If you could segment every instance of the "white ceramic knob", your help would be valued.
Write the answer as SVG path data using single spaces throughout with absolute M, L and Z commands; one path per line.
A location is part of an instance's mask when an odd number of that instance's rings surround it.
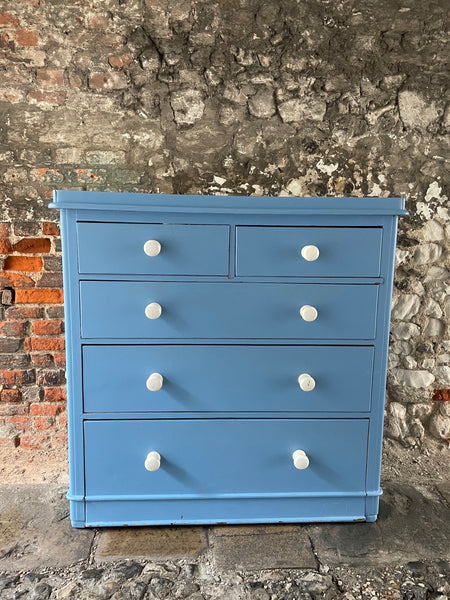
M 308 245 L 301 248 L 301 256 L 307 261 L 314 261 L 318 259 L 320 253 L 318 247 L 314 245 Z
M 309 465 L 309 460 L 306 454 L 303 450 L 299 449 L 295 450 L 292 456 L 294 465 L 296 469 L 302 470 L 306 469 Z
M 160 465 L 161 457 L 159 453 L 155 451 L 151 451 L 147 456 L 144 465 L 146 470 L 151 471 L 157 471 L 160 467 Z
M 161 251 L 161 245 L 159 241 L 155 240 L 149 240 L 147 241 L 146 241 L 143 247 L 144 251 L 147 256 L 153 257 L 159 255 Z
M 145 314 L 147 318 L 152 319 L 152 320 L 157 319 L 161 316 L 162 312 L 162 308 L 160 304 L 155 302 L 151 302 L 153 303 L 148 304 L 145 309 Z
M 312 306 L 308 305 L 303 305 L 300 309 L 300 315 L 304 321 L 311 322 L 316 320 L 318 316 L 318 312 L 316 308 Z
M 154 392 L 158 391 L 162 388 L 164 379 L 162 375 L 158 373 L 152 373 L 148 378 L 146 384 L 147 389 L 150 391 Z
M 306 392 L 312 391 L 315 387 L 316 384 L 314 378 L 312 377 L 308 374 L 304 373 L 305 374 L 301 374 L 298 378 L 298 382 L 301 389 Z

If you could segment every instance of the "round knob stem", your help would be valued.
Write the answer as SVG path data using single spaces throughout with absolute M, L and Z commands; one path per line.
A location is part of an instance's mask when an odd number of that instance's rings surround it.
M 160 465 L 161 457 L 159 453 L 155 451 L 151 451 L 146 457 L 144 465 L 146 470 L 153 472 L 153 471 L 157 471 L 160 467 Z
M 306 261 L 311 262 L 317 260 L 319 256 L 320 252 L 318 247 L 314 245 L 307 245 L 301 248 L 301 255 Z
M 161 245 L 159 241 L 155 240 L 149 240 L 147 241 L 146 241 L 143 247 L 144 251 L 147 256 L 153 257 L 159 255 L 161 251 Z
M 300 309 L 299 314 L 300 312 L 300 315 L 304 321 L 311 322 L 316 320 L 318 316 L 318 312 L 316 308 L 312 306 L 308 305 L 303 305 Z
M 309 464 L 309 460 L 306 454 L 303 450 L 299 449 L 295 450 L 292 456 L 294 465 L 295 468 L 301 470 L 308 468 Z
M 160 304 L 156 302 L 153 302 L 146 306 L 145 310 L 145 314 L 147 318 L 152 319 L 152 320 L 157 319 L 161 316 L 162 312 L 162 308 Z
M 309 374 L 303 373 L 298 378 L 298 382 L 301 389 L 306 392 L 312 391 L 315 387 L 316 383 L 313 377 L 312 378 Z
M 163 385 L 164 379 L 162 375 L 158 373 L 152 373 L 148 378 L 146 383 L 146 387 L 147 387 L 149 391 L 155 392 L 160 390 L 161 389 Z

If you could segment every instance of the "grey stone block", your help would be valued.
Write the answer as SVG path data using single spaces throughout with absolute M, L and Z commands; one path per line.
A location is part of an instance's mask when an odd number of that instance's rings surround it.
M 442 503 L 440 497 L 425 496 L 416 489 L 406 484 L 391 483 L 386 486 L 380 501 L 380 511 L 378 519 L 375 523 L 348 523 L 307 526 L 307 528 L 320 561 L 331 566 L 344 564 L 355 565 L 381 565 L 419 560 L 425 557 L 430 560 L 437 559 L 449 560 L 450 556 L 450 509 Z
M 0 570 L 13 571 L 42 568 L 47 566 L 56 567 L 64 567 L 89 556 L 95 531 L 75 529 L 71 527 L 69 516 L 69 504 L 65 497 L 66 488 L 53 484 L 24 484 L 22 485 L 5 485 L 0 487 Z
M 291 568 L 316 568 L 316 563 L 309 538 L 305 530 L 300 525 L 262 525 L 260 526 L 232 526 L 215 528 L 214 557 L 216 566 L 223 569 L 250 570 Z
M 98 544 L 95 557 L 99 560 L 136 557 L 149 558 L 175 558 L 192 557 L 199 554 L 207 548 L 206 528 L 198 527 L 133 527 L 104 529 L 100 531 Z

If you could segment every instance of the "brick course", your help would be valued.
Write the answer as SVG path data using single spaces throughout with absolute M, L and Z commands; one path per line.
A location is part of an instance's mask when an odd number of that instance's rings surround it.
M 37 69 L 37 82 L 39 86 L 46 87 L 59 87 L 63 85 L 63 71 L 58 69 Z
M 38 35 L 37 31 L 33 30 L 17 30 L 14 34 L 13 38 L 15 43 L 19 46 L 25 47 L 32 46 L 38 46 Z
M 13 247 L 13 251 L 17 253 L 32 254 L 41 254 L 50 252 L 51 246 L 50 239 L 46 238 L 25 238 L 17 242 Z
M 4 402 L 19 402 L 21 399 L 21 394 L 20 390 L 16 389 L 3 389 L 1 392 L 1 401 Z
M 31 105 L 35 104 L 44 109 L 50 109 L 61 105 L 65 102 L 67 98 L 67 94 L 63 91 L 53 92 L 47 92 L 39 90 L 29 92 L 28 96 L 28 100 Z
M 35 321 L 32 325 L 32 333 L 38 335 L 55 335 L 63 333 L 63 321 L 59 320 L 43 320 L 41 321 Z
M 41 257 L 10 256 L 8 256 L 4 262 L 4 270 L 14 271 L 31 272 L 38 272 L 42 270 L 43 265 L 43 261 Z
M 36 304 L 63 303 L 63 294 L 62 290 L 48 289 L 18 289 L 16 295 L 16 304 Z
M 3 12 L 5 13 L 0 13 L 0 27 L 14 27 L 18 25 L 19 23 L 17 17 L 10 13 Z

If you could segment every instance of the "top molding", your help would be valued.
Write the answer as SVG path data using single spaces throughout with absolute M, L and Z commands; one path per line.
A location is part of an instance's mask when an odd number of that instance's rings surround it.
M 404 208 L 404 198 L 350 197 L 280 197 L 187 195 L 99 192 L 64 190 L 53 191 L 53 201 L 48 208 L 68 209 L 138 211 L 185 213 L 255 214 L 268 214 L 278 215 L 287 214 L 310 215 L 388 215 L 405 216 L 409 214 Z

